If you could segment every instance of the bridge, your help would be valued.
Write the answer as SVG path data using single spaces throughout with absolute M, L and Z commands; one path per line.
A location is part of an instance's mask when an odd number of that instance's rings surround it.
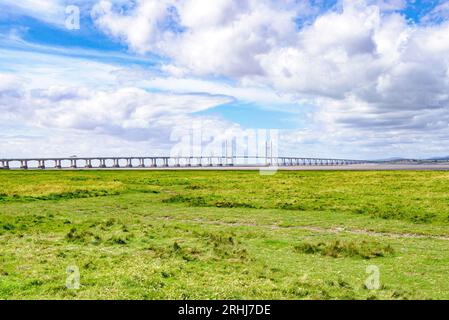
M 136 157 L 80 157 L 46 158 L 20 158 L 0 159 L 0 169 L 20 169 L 24 170 L 29 169 L 98 169 L 140 168 L 178 168 L 201 167 L 260 167 L 264 166 L 268 167 L 273 166 L 279 167 L 298 166 L 340 166 L 373 163 L 372 161 L 341 159 L 313 158 L 291 157 L 266 157 L 236 156 L 229 157 L 223 156 L 201 156 L 179 157 L 145 157 L 140 156 Z

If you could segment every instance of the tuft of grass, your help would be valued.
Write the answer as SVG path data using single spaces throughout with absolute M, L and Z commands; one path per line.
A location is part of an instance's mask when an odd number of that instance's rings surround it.
M 76 190 L 74 191 L 66 192 L 51 194 L 43 196 L 29 197 L 36 200 L 56 200 L 75 199 L 84 198 L 97 197 L 101 197 L 114 195 L 118 195 L 119 193 L 118 191 L 100 190 Z
M 89 231 L 80 231 L 75 228 L 75 227 L 70 229 L 70 231 L 66 234 L 65 239 L 69 242 L 73 243 L 86 244 L 91 244 L 98 245 L 101 241 L 101 237 Z
M 213 206 L 220 208 L 257 208 L 256 205 L 250 203 L 246 203 L 230 201 L 216 201 L 212 203 L 212 207 Z
M 232 233 L 220 232 L 201 232 L 196 235 L 201 239 L 206 242 L 208 248 L 211 248 L 215 258 L 219 260 L 224 259 L 229 259 L 237 262 L 241 262 L 251 260 L 248 251 L 243 246 L 241 242 L 236 239 L 236 235 Z
M 348 241 L 335 240 L 327 242 L 303 242 L 293 248 L 296 252 L 308 254 L 317 254 L 334 258 L 349 257 L 357 257 L 365 259 L 370 259 L 388 256 L 394 254 L 394 249 L 389 245 L 384 245 L 378 242 L 370 241 Z
M 125 245 L 127 244 L 127 240 L 122 237 L 118 236 L 113 236 L 109 241 L 109 243 L 117 245 Z
M 207 202 L 205 198 L 201 197 L 193 197 L 180 195 L 176 195 L 169 198 L 162 200 L 163 203 L 180 203 L 185 204 L 191 206 L 198 206 L 202 207 L 207 206 Z
M 44 201 L 56 201 L 73 199 L 77 199 L 97 197 L 102 197 L 119 195 L 120 193 L 119 191 L 115 191 L 98 189 L 96 190 L 78 190 L 56 193 L 51 193 L 43 195 L 33 196 L 22 195 L 14 194 L 10 195 L 0 196 L 0 202 L 21 202 Z
M 215 200 L 208 198 L 200 196 L 193 197 L 191 196 L 176 195 L 163 200 L 161 201 L 164 203 L 178 203 L 185 204 L 190 206 L 203 207 L 231 208 L 257 208 L 257 206 L 253 204 L 236 201 L 224 200 Z
M 306 209 L 304 205 L 298 200 L 296 199 L 291 200 L 282 202 L 280 202 L 276 203 L 276 207 L 281 209 L 290 210 L 294 210 L 303 211 Z
M 10 223 L 5 223 L 7 224 L 3 224 L 2 227 L 4 230 L 11 231 L 15 229 L 16 228 L 15 225 L 14 225 Z

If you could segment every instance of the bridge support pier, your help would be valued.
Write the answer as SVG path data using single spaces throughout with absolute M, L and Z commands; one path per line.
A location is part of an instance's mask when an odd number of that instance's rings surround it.
M 106 160 L 104 159 L 100 159 L 99 158 L 100 162 L 99 168 L 106 168 Z
M 119 161 L 119 160 L 120 159 L 116 158 L 114 159 L 113 160 L 113 168 L 120 168 Z
M 9 161 L 2 161 L 1 164 L 2 162 L 2 167 L 0 169 L 2 169 L 6 170 L 10 169 L 9 165 Z
M 45 161 L 43 160 L 39 160 L 38 163 L 38 169 L 43 169 L 41 170 L 45 169 Z
M 133 168 L 132 161 L 132 159 L 130 158 L 127 159 L 127 163 L 126 167 L 129 168 Z
M 20 168 L 25 170 L 28 169 L 28 161 L 24 160 L 19 161 L 21 162 L 21 164 Z
M 86 159 L 85 162 L 86 160 L 85 168 L 89 169 L 93 167 L 92 164 L 91 159 Z
M 77 161 L 78 160 L 74 159 L 69 160 L 71 161 L 71 167 L 70 165 L 71 168 L 76 169 L 77 167 Z
M 57 169 L 62 169 L 61 160 L 56 159 L 55 161 L 54 159 L 54 168 Z
M 165 158 L 163 159 L 164 163 L 164 167 L 169 167 L 169 158 Z
M 156 168 L 157 166 L 157 159 L 155 158 L 151 158 L 151 167 Z
M 145 163 L 143 158 L 140 158 L 139 161 L 139 167 L 141 168 L 145 168 Z

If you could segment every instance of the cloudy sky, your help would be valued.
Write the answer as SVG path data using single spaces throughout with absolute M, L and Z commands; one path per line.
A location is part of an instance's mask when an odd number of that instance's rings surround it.
M 395 157 L 449 156 L 449 1 L 437 0 L 276 0 L 84 0 L 0 0 L 0 158 L 26 156 L 66 156 L 147 155 L 168 153 L 180 132 L 194 126 L 211 135 L 227 132 L 247 132 L 251 129 L 278 129 L 280 133 L 280 153 L 287 155 L 368 159 Z M 77 25 L 77 9 L 80 13 L 79 29 Z

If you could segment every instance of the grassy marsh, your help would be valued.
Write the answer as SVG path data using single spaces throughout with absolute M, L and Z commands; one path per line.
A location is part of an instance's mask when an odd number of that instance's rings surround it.
M 186 171 L 0 171 L 0 299 L 54 298 L 73 299 L 216 299 L 371 299 L 449 299 L 449 172 L 280 172 L 273 176 L 261 176 L 256 172 Z M 382 288 L 369 291 L 364 285 L 369 264 L 380 268 Z M 66 289 L 67 267 L 73 265 L 80 269 L 80 290 Z

